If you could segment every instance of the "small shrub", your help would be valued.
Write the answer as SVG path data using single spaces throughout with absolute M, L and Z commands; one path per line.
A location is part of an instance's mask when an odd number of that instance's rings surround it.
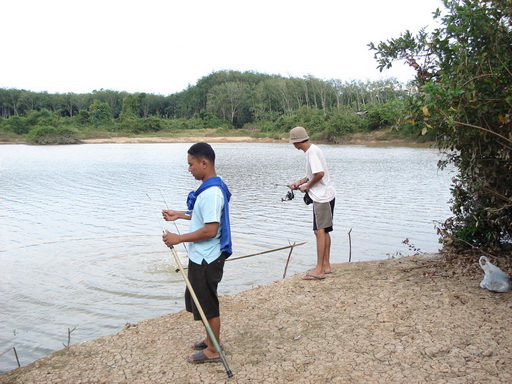
M 5 124 L 8 130 L 9 130 L 18 135 L 23 135 L 28 133 L 29 131 L 29 127 L 25 118 L 17 116 L 13 116 L 8 119 L 7 120 Z
M 70 128 L 64 127 L 41 126 L 32 129 L 27 135 L 27 141 L 33 144 L 45 145 L 66 144 L 75 144 L 80 142 L 76 131 Z

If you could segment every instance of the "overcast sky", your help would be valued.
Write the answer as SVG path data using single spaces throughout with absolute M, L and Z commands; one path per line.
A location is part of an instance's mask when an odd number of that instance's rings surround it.
M 393 77 L 405 82 L 413 78 L 413 71 L 401 63 L 381 74 L 367 45 L 396 37 L 407 30 L 416 33 L 421 27 L 434 27 L 432 12 L 442 5 L 441 0 L 319 0 L 313 1 L 291 0 L 263 0 L 255 1 L 233 0 L 87 0 L 5 0 L 1 6 L 0 36 L 2 36 L 0 66 L 0 88 L 13 88 L 54 93 L 86 93 L 101 89 L 167 95 L 178 92 L 196 83 L 198 79 L 220 70 L 250 71 L 296 77 L 313 76 L 321 79 L 360 80 L 365 81 Z

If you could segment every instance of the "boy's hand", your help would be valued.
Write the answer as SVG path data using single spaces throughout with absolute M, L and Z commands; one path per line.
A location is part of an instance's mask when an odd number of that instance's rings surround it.
M 169 247 L 181 243 L 181 242 L 179 239 L 179 235 L 174 233 L 168 232 L 170 231 L 165 231 L 165 232 L 162 237 L 164 243 Z
M 162 210 L 162 215 L 165 221 L 174 221 L 178 219 L 179 219 L 179 212 L 174 210 Z

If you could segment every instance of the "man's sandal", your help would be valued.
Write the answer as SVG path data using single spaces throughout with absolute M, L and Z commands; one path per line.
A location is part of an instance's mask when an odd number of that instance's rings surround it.
M 205 340 L 200 340 L 202 341 L 198 341 L 191 345 L 191 348 L 195 350 L 202 350 L 207 348 L 208 347 L 204 341 Z M 223 345 L 221 343 L 220 347 L 222 351 L 223 349 Z

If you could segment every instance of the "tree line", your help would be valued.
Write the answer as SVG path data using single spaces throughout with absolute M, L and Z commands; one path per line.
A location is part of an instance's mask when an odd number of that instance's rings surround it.
M 137 134 L 200 128 L 218 128 L 228 130 L 244 129 L 265 134 L 282 134 L 295 125 L 305 125 L 320 139 L 336 141 L 346 133 L 366 131 L 394 126 L 401 121 L 407 123 L 406 98 L 417 90 L 414 86 L 401 84 L 395 79 L 362 82 L 358 81 L 324 80 L 309 76 L 302 78 L 292 78 L 251 72 L 227 71 L 213 73 L 202 78 L 195 84 L 180 92 L 167 96 L 143 93 L 132 94 L 118 91 L 101 89 L 85 94 L 53 94 L 14 89 L 0 89 L 0 135 L 25 135 L 29 138 L 44 126 L 46 133 L 60 129 L 77 136 L 103 132 Z M 408 132 L 420 132 L 411 120 Z
M 388 68 L 397 60 L 404 60 L 416 70 L 416 83 L 421 91 L 408 100 L 414 118 L 423 125 L 422 130 L 435 136 L 437 146 L 448 154 L 440 166 L 450 163 L 456 166 L 458 173 L 453 179 L 451 208 L 454 215 L 438 228 L 446 249 L 463 249 L 468 248 L 494 255 L 505 254 L 510 260 L 512 244 L 512 2 L 508 0 L 443 0 L 444 10 L 437 9 L 433 18 L 439 21 L 439 27 L 432 32 L 420 31 L 415 35 L 408 30 L 396 38 L 370 46 L 381 69 Z

